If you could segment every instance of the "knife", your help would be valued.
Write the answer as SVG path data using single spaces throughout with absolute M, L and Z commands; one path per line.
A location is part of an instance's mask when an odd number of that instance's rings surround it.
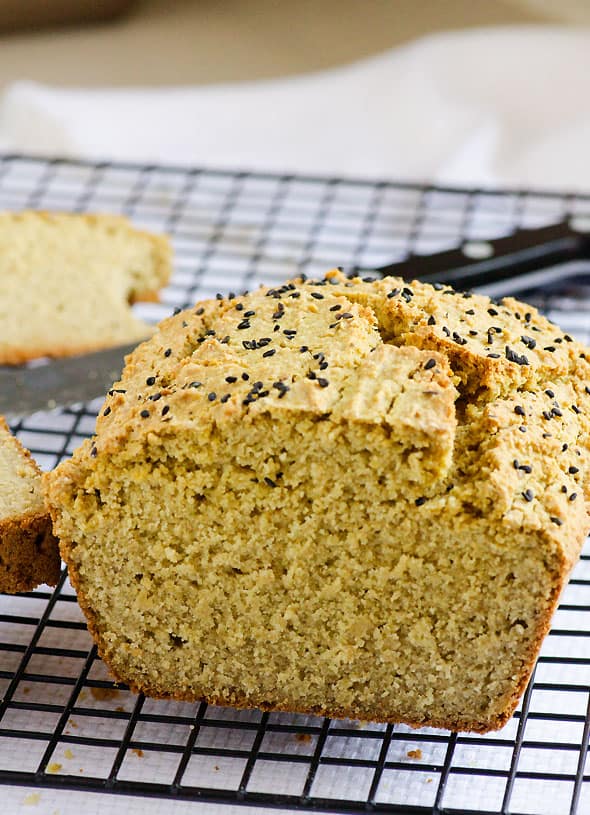
M 412 254 L 405 260 L 373 269 L 356 267 L 347 271 L 351 274 L 368 273 L 379 277 L 396 276 L 408 281 L 416 279 L 431 283 L 448 283 L 459 289 L 469 289 L 495 297 L 513 293 L 590 273 L 590 224 L 587 219 L 572 218 L 544 227 L 533 229 L 520 229 L 507 236 L 492 240 L 466 242 L 452 249 L 428 255 Z M 0 367 L 0 413 L 20 415 L 79 402 L 84 402 L 103 395 L 119 377 L 126 356 L 136 346 L 126 345 L 82 356 L 36 362 L 25 367 Z
M 45 358 L 25 366 L 14 367 L 0 366 L 0 414 L 13 415 L 21 415 L 79 402 L 84 402 L 103 395 L 120 376 L 124 362 L 124 357 L 136 347 L 136 343 L 83 355 L 50 360 Z

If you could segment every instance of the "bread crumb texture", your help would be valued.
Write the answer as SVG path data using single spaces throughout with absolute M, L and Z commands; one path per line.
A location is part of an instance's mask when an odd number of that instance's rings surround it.
M 590 372 L 585 349 L 528 306 L 390 278 L 370 283 L 331 272 L 321 281 L 298 280 L 246 295 L 204 302 L 163 322 L 156 334 L 129 357 L 121 380 L 108 394 L 93 437 L 47 478 L 48 500 L 64 558 L 102 656 L 116 678 L 149 695 L 250 707 L 485 732 L 505 724 L 526 684 L 561 591 L 587 532 Z
M 60 570 L 60 559 L 57 541 L 51 530 L 51 521 L 44 504 L 40 471 L 30 455 L 11 433 L 4 419 L 0 416 L 0 591 L 11 593 L 31 590 L 41 583 L 56 585 Z
M 39 356 L 65 356 L 145 339 L 153 330 L 135 317 L 128 305 L 134 301 L 157 299 L 157 292 L 168 281 L 171 271 L 171 251 L 168 239 L 134 229 L 126 218 L 112 216 L 64 214 L 27 211 L 19 213 L 0 213 L 0 364 L 18 364 Z

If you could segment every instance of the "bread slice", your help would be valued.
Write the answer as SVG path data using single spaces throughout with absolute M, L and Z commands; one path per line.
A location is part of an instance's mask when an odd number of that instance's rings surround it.
M 145 339 L 153 330 L 134 316 L 128 305 L 134 301 L 156 299 L 158 291 L 170 278 L 170 247 L 167 239 L 134 229 L 126 218 L 111 216 L 27 212 L 0 214 L 0 364 L 18 364 L 39 356 L 64 356 Z
M 392 279 L 371 283 L 331 274 L 323 281 L 298 280 L 233 299 L 203 303 L 162 323 L 157 334 L 137 348 L 101 411 L 95 435 L 47 477 L 48 500 L 61 550 L 101 654 L 114 676 L 147 694 L 223 704 L 485 732 L 505 724 L 525 686 L 562 589 L 589 527 L 590 399 L 588 352 L 531 308 L 508 298 L 500 303 L 438 287 Z
M 51 531 L 51 522 L 44 503 L 40 471 L 28 452 L 11 433 L 4 419 L 0 416 L 0 591 L 10 593 L 28 591 L 42 583 L 56 585 L 60 571 L 60 559 L 57 542 Z

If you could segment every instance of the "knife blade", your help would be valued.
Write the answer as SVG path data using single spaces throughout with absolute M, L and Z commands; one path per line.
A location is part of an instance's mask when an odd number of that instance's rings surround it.
M 45 359 L 19 368 L 0 366 L 0 414 L 17 416 L 79 402 L 84 402 L 103 395 L 120 376 L 125 356 L 137 347 L 135 343 L 78 356 L 55 359 Z

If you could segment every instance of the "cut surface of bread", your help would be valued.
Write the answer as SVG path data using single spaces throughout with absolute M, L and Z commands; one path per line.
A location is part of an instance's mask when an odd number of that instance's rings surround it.
M 167 239 L 134 229 L 128 220 L 122 217 L 25 211 L 20 213 L 0 213 L 0 364 L 18 364 L 39 356 L 65 356 L 145 339 L 153 330 L 133 315 L 129 304 L 137 300 L 156 299 L 158 291 L 170 278 L 170 247 Z
M 96 434 L 46 478 L 49 505 L 63 555 L 100 652 L 116 678 L 147 694 L 231 705 L 485 732 L 502 726 L 511 715 L 526 684 L 561 591 L 589 528 L 590 370 L 585 349 L 528 306 L 392 279 L 369 283 L 332 273 L 322 281 L 299 280 L 237 298 L 205 302 L 162 323 L 157 334 L 136 349 L 98 417 Z
M 60 571 L 60 559 L 57 541 L 51 531 L 51 521 L 45 508 L 40 471 L 29 454 L 11 433 L 4 419 L 0 416 L 0 591 L 10 593 L 29 591 L 41 583 L 56 585 Z

